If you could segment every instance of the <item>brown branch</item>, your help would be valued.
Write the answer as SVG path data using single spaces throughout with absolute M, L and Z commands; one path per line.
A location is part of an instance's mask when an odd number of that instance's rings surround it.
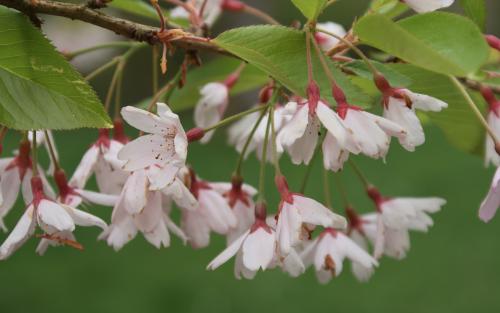
M 150 44 L 155 44 L 160 42 L 157 34 L 160 29 L 109 15 L 94 9 L 90 8 L 85 4 L 74 4 L 45 0 L 0 0 L 0 5 L 15 9 L 22 12 L 28 16 L 33 16 L 40 13 L 49 15 L 65 17 L 70 19 L 83 21 L 109 30 L 136 41 L 146 42 Z M 184 49 L 191 50 L 205 50 L 223 54 L 231 55 L 230 53 L 218 47 L 207 40 L 195 37 L 189 38 L 182 38 L 171 41 L 171 44 Z
M 463 83 L 469 88 L 480 91 L 481 83 L 478 82 L 473 80 L 467 79 L 461 79 L 459 80 Z M 494 93 L 499 94 L 500 94 L 500 86 L 496 86 L 488 85 L 492 90 Z

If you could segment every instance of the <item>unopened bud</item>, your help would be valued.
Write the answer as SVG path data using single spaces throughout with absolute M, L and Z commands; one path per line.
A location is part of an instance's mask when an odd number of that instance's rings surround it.
M 332 86 L 332 93 L 333 97 L 337 103 L 337 105 L 343 105 L 347 104 L 346 98 L 344 93 L 340 87 L 335 82 Z
M 186 137 L 187 135 L 188 142 L 192 142 L 200 140 L 205 135 L 205 131 L 201 128 L 199 127 L 195 127 L 186 132 Z
M 236 84 L 239 79 L 240 76 L 239 73 L 233 73 L 229 75 L 228 75 L 226 79 L 224 81 L 224 86 L 225 84 L 227 88 L 230 89 Z
M 375 74 L 373 78 L 376 86 L 379 90 L 380 91 L 384 94 L 389 93 L 392 88 L 390 84 L 386 78 L 379 72 Z
M 274 90 L 274 87 L 269 85 L 266 86 L 260 90 L 259 95 L 259 103 L 264 104 L 268 103 L 269 102 Z
M 497 37 L 493 35 L 485 35 L 485 38 L 490 47 L 499 51 L 500 51 L 500 38 Z
M 221 5 L 221 7 L 223 10 L 239 12 L 245 9 L 245 5 L 243 2 L 236 0 L 224 0 Z

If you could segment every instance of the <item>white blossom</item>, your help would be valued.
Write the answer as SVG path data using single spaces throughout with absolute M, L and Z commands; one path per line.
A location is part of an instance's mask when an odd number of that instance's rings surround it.
M 454 2 L 454 0 L 403 0 L 403 3 L 404 2 L 414 10 L 419 13 L 422 13 L 434 11 L 443 8 L 451 6 Z
M 500 168 L 497 168 L 487 195 L 481 204 L 479 210 L 479 218 L 485 222 L 489 222 L 495 215 L 497 210 L 500 205 L 500 187 L 499 183 L 500 179 Z

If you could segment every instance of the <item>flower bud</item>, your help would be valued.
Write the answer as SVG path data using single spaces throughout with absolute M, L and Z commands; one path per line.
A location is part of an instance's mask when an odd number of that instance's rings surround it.
M 497 37 L 493 35 L 485 35 L 485 38 L 487 42 L 490 46 L 490 47 L 499 51 L 500 51 L 500 38 Z
M 205 135 L 205 131 L 201 128 L 199 127 L 195 127 L 186 132 L 186 137 L 187 135 L 188 142 L 192 142 L 200 140 Z
M 240 1 L 236 0 L 224 0 L 221 5 L 221 8 L 224 10 L 230 11 L 237 12 L 244 10 L 245 6 L 245 4 Z

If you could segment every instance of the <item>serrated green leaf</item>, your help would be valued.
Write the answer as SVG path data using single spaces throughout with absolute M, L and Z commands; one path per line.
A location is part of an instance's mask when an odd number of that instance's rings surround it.
M 391 85 L 395 86 L 404 87 L 408 86 L 412 83 L 412 79 L 388 67 L 382 63 L 378 62 L 372 60 L 371 62 L 375 67 L 379 71 L 387 78 Z M 356 60 L 343 65 L 344 69 L 351 71 L 355 74 L 369 80 L 372 80 L 373 75 L 366 64 L 360 60 Z
M 448 103 L 448 108 L 438 112 L 425 112 L 432 122 L 442 129 L 449 142 L 456 147 L 468 153 L 481 153 L 484 143 L 484 129 L 473 114 L 462 94 L 447 75 L 439 74 L 410 65 L 402 64 L 392 64 L 388 67 L 412 79 L 412 83 L 407 87 L 412 91 L 432 96 L 442 100 Z M 480 108 L 484 108 L 485 104 L 481 97 L 476 93 L 470 93 L 475 102 Z
M 34 27 L 21 13 L 0 6 L 0 76 L 0 123 L 10 128 L 21 130 L 38 129 L 71 129 L 83 127 L 95 127 L 100 128 L 111 127 L 111 122 L 98 98 L 93 90 L 82 77 L 55 49 L 39 30 Z
M 435 72 L 459 76 L 465 76 L 478 70 L 488 57 L 489 49 L 480 31 L 475 24 L 468 19 L 455 14 L 443 12 L 434 12 L 412 16 L 396 23 L 381 15 L 373 14 L 362 17 L 355 26 L 354 31 L 363 42 L 400 58 L 410 63 Z
M 485 0 L 460 0 L 460 4 L 462 7 L 466 16 L 468 16 L 471 20 L 475 22 L 478 27 L 483 31 L 485 30 L 486 26 L 486 5 Z
M 236 55 L 273 77 L 290 90 L 298 95 L 305 97 L 308 80 L 307 75 L 306 50 L 305 36 L 303 32 L 288 27 L 264 25 L 266 26 L 259 26 L 244 27 L 230 30 L 223 33 L 213 40 L 214 43 Z M 344 91 L 350 103 L 365 107 L 369 107 L 372 101 L 371 97 L 364 93 L 356 86 L 330 61 L 331 70 L 338 83 Z M 313 52 L 313 67 L 314 77 L 320 86 L 322 98 L 334 104 L 331 94 L 331 87 L 327 77 L 322 68 L 318 58 Z
M 318 15 L 322 12 L 326 5 L 328 1 L 326 0 L 292 0 L 292 2 L 302 13 L 305 17 L 312 21 L 317 19 Z

